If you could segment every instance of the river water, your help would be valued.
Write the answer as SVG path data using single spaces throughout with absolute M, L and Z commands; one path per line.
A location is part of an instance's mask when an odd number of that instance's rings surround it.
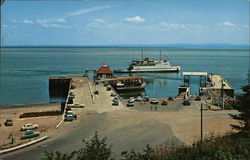
M 245 49 L 215 49 L 201 48 L 197 49 L 185 48 L 175 48 L 147 47 L 143 48 L 137 47 L 64 47 L 35 47 L 33 48 L 17 47 L 11 48 L 2 48 L 1 54 L 0 101 L 0 106 L 6 106 L 55 102 L 60 102 L 61 99 L 49 97 L 48 86 L 48 80 L 50 76 L 58 76 L 83 75 L 86 68 L 93 68 L 98 69 L 104 62 L 108 64 L 112 70 L 117 69 L 126 69 L 132 60 L 141 58 L 141 50 L 143 49 L 144 57 L 156 59 L 160 59 L 160 49 L 162 52 L 162 57 L 169 59 L 173 65 L 180 65 L 183 69 L 178 73 L 154 73 L 134 74 L 143 76 L 147 84 L 144 92 L 138 94 L 146 95 L 150 97 L 161 97 L 176 96 L 178 91 L 178 86 L 183 84 L 183 79 L 182 72 L 189 71 L 205 71 L 210 73 L 221 74 L 235 89 L 236 93 L 240 92 L 240 86 L 247 84 L 247 77 L 249 62 L 249 50 Z M 191 78 L 191 94 L 198 94 L 199 78 Z

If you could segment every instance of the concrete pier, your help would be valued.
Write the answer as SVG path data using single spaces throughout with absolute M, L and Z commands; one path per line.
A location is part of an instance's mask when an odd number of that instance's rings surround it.
M 210 81 L 212 85 L 209 89 L 212 90 L 222 90 L 228 95 L 232 97 L 234 97 L 234 89 L 221 75 L 217 74 L 209 74 L 208 76 L 208 80 Z
M 74 104 L 83 104 L 85 105 L 84 109 L 85 108 L 92 110 L 96 110 L 99 112 L 112 111 L 110 110 L 122 109 L 120 108 L 124 107 L 120 98 L 119 105 L 117 106 L 112 106 L 113 101 L 113 97 L 109 96 L 111 95 L 111 92 L 115 92 L 113 90 L 109 91 L 107 89 L 102 83 L 96 84 L 95 84 L 86 77 L 84 76 L 77 76 L 75 77 L 70 77 L 71 79 L 71 86 L 72 84 L 75 88 L 69 90 L 69 93 L 72 92 L 76 93 L 76 95 L 73 101 Z M 95 94 L 95 91 L 98 91 L 98 94 Z M 75 110 L 79 110 L 78 108 Z

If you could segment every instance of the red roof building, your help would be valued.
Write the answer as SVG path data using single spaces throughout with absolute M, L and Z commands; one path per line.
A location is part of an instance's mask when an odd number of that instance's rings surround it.
M 108 65 L 104 65 L 100 68 L 99 69 L 97 72 L 97 78 L 112 78 L 113 77 L 113 73 L 111 69 L 110 69 Z

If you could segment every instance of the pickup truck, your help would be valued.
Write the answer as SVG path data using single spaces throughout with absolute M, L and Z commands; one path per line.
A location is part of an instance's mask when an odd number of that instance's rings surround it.
M 24 134 L 22 134 L 20 139 L 22 140 L 25 139 L 36 137 L 40 135 L 40 132 L 38 131 L 27 130 Z
M 21 127 L 21 131 L 32 130 L 32 129 L 36 129 L 39 127 L 37 126 L 39 125 L 35 124 L 27 123 L 29 124 L 25 124 L 25 125 Z

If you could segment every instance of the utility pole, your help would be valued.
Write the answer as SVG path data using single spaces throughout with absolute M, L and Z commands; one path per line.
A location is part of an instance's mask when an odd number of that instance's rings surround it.
M 249 56 L 249 65 L 248 68 L 249 66 L 248 71 L 248 85 L 250 85 L 250 51 L 248 56 Z M 248 4 L 249 6 L 247 7 L 250 7 L 250 1 L 248 0 Z M 250 44 L 250 38 L 248 37 L 248 38 L 249 43 L 247 44 Z M 248 49 L 250 50 L 250 46 L 248 45 Z
M 201 136 L 201 145 L 203 142 L 203 104 L 201 102 L 201 109 L 200 107 L 201 115 L 201 134 L 200 132 Z
M 224 86 L 223 79 L 221 79 L 221 96 L 222 108 L 224 111 Z

